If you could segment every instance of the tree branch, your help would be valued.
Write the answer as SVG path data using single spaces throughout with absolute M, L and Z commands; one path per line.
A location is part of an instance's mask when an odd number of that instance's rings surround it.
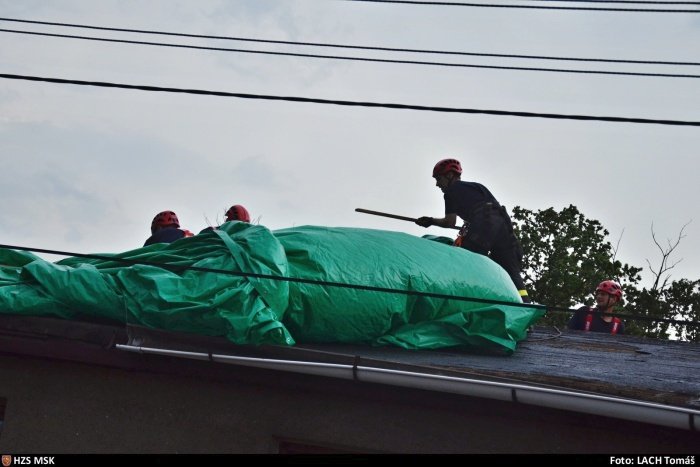
M 654 230 L 654 223 L 651 224 L 651 233 L 653 241 L 661 253 L 661 261 L 658 270 L 655 270 L 647 258 L 646 261 L 650 270 L 655 276 L 653 285 L 651 289 L 653 291 L 658 291 L 666 289 L 668 287 L 671 274 L 667 274 L 663 279 L 662 276 L 682 261 L 682 258 L 674 263 L 670 264 L 670 256 L 680 243 L 683 238 L 685 238 L 685 230 L 692 220 L 682 226 L 676 240 L 672 243 L 670 239 L 667 239 L 668 248 L 664 249 L 657 239 Z

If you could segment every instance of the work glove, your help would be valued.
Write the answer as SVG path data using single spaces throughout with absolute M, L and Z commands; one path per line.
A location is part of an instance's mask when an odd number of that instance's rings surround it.
M 415 223 L 418 225 L 426 228 L 434 224 L 434 220 L 432 217 L 424 216 L 417 219 L 416 219 Z

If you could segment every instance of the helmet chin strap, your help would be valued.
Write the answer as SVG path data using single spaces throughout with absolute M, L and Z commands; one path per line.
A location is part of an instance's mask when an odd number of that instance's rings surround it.
M 611 302 L 612 298 L 613 300 L 613 295 L 608 294 L 608 295 L 604 310 L 605 312 L 609 312 L 609 309 L 612 307 Z M 601 317 L 604 321 L 609 322 L 611 322 L 607 320 L 612 320 L 612 317 L 608 316 L 601 316 Z

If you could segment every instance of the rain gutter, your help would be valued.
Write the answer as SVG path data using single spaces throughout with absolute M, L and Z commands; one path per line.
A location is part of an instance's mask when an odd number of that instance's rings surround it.
M 117 348 L 125 351 L 215 362 L 280 371 L 290 372 L 426 390 L 513 402 L 647 423 L 698 432 L 700 428 L 700 411 L 682 407 L 672 406 L 630 399 L 560 389 L 546 388 L 521 384 L 488 381 L 462 377 L 447 376 L 356 365 L 340 364 L 244 357 L 211 353 L 191 352 L 117 344 Z

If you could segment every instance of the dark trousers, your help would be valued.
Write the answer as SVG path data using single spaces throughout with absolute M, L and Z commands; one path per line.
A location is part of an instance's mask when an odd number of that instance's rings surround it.
M 502 209 L 493 208 L 480 213 L 470 224 L 466 237 L 462 241 L 461 247 L 489 257 L 506 271 L 519 291 L 524 290 L 525 286 L 521 274 L 523 250 L 513 232 L 510 219 Z

